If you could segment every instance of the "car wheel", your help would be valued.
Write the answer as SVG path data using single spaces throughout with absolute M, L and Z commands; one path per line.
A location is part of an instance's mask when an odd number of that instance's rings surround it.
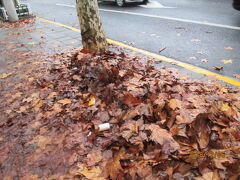
M 150 0 L 143 0 L 142 4 L 147 4 L 149 1 Z
M 240 11 L 240 0 L 234 0 L 233 3 L 233 8 Z
M 121 7 L 125 6 L 125 0 L 116 0 L 116 2 L 117 6 Z

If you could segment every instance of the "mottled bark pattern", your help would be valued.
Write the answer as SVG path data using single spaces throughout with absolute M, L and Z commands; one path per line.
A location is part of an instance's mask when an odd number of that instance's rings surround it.
M 106 38 L 103 29 L 99 14 L 97 0 L 76 0 L 76 6 L 80 23 L 81 32 L 83 48 L 86 49 L 91 52 L 95 52 L 104 51 L 108 50 L 108 46 Z

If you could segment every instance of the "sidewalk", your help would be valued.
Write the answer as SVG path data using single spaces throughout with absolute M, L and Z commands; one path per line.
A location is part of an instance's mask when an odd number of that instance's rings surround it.
M 11 28 L 5 28 L 6 24 L 0 24 L 1 31 L 0 32 L 0 113 L 0 127 L 1 131 L 0 136 L 0 179 L 28 179 L 33 179 L 37 176 L 30 176 L 23 177 L 27 174 L 36 174 L 40 173 L 39 164 L 33 167 L 31 163 L 33 160 L 28 159 L 27 163 L 25 158 L 29 158 L 28 153 L 34 151 L 35 144 L 33 143 L 24 147 L 24 143 L 31 140 L 38 132 L 37 127 L 39 127 L 38 120 L 38 109 L 41 103 L 38 98 L 42 95 L 42 91 L 37 90 L 35 86 L 41 86 L 41 82 L 37 81 L 45 74 L 46 69 L 52 64 L 53 55 L 67 49 L 75 48 L 81 46 L 80 34 L 73 33 L 65 28 L 46 23 L 36 19 L 35 23 L 30 19 L 16 24 L 20 27 L 10 27 L 11 25 L 6 26 Z M 29 110 L 29 103 L 32 103 L 36 109 Z M 43 143 L 43 139 L 38 140 Z M 29 168 L 32 172 L 28 172 Z M 47 62 L 49 59 L 51 62 Z M 52 56 L 52 58 L 47 57 Z M 56 167 L 52 169 L 53 171 Z

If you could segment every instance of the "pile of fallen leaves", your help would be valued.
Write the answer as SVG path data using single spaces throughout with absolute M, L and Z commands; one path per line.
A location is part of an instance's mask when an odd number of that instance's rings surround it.
M 34 24 L 36 19 L 34 18 L 36 17 L 28 17 L 21 19 L 18 21 L 13 23 L 9 22 L 5 22 L 0 20 L 0 28 L 11 28 L 22 27 L 26 27 L 32 24 Z
M 239 163 L 240 141 L 240 90 L 221 86 L 216 82 L 203 82 L 196 80 L 191 80 L 180 74 L 174 69 L 163 68 L 157 71 L 150 63 L 145 65 L 139 62 L 138 58 L 133 58 L 121 53 L 108 52 L 103 54 L 90 55 L 79 52 L 51 56 L 52 66 L 46 70 L 46 64 L 35 73 L 36 77 L 31 80 L 31 92 L 22 94 L 16 93 L 12 100 L 4 102 L 1 109 L 5 108 L 4 117 L 0 122 L 0 176 L 27 179 L 45 178 L 50 179 L 90 179 L 94 180 L 111 179 L 133 179 L 203 179 L 207 180 L 228 179 L 238 179 L 240 174 Z M 111 129 L 104 131 L 99 131 L 99 124 L 110 123 Z M 44 70 L 45 75 L 41 76 Z

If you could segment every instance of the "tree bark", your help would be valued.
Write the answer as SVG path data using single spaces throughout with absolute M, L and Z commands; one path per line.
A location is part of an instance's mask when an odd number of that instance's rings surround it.
M 9 21 L 11 22 L 15 22 L 19 20 L 14 4 L 15 3 L 11 0 L 3 0 L 3 4 L 7 12 Z
M 83 48 L 91 52 L 107 51 L 108 49 L 108 45 L 105 34 L 103 30 L 103 29 L 98 9 L 98 5 L 97 0 L 76 0 L 76 6 L 80 25 L 82 40 Z

